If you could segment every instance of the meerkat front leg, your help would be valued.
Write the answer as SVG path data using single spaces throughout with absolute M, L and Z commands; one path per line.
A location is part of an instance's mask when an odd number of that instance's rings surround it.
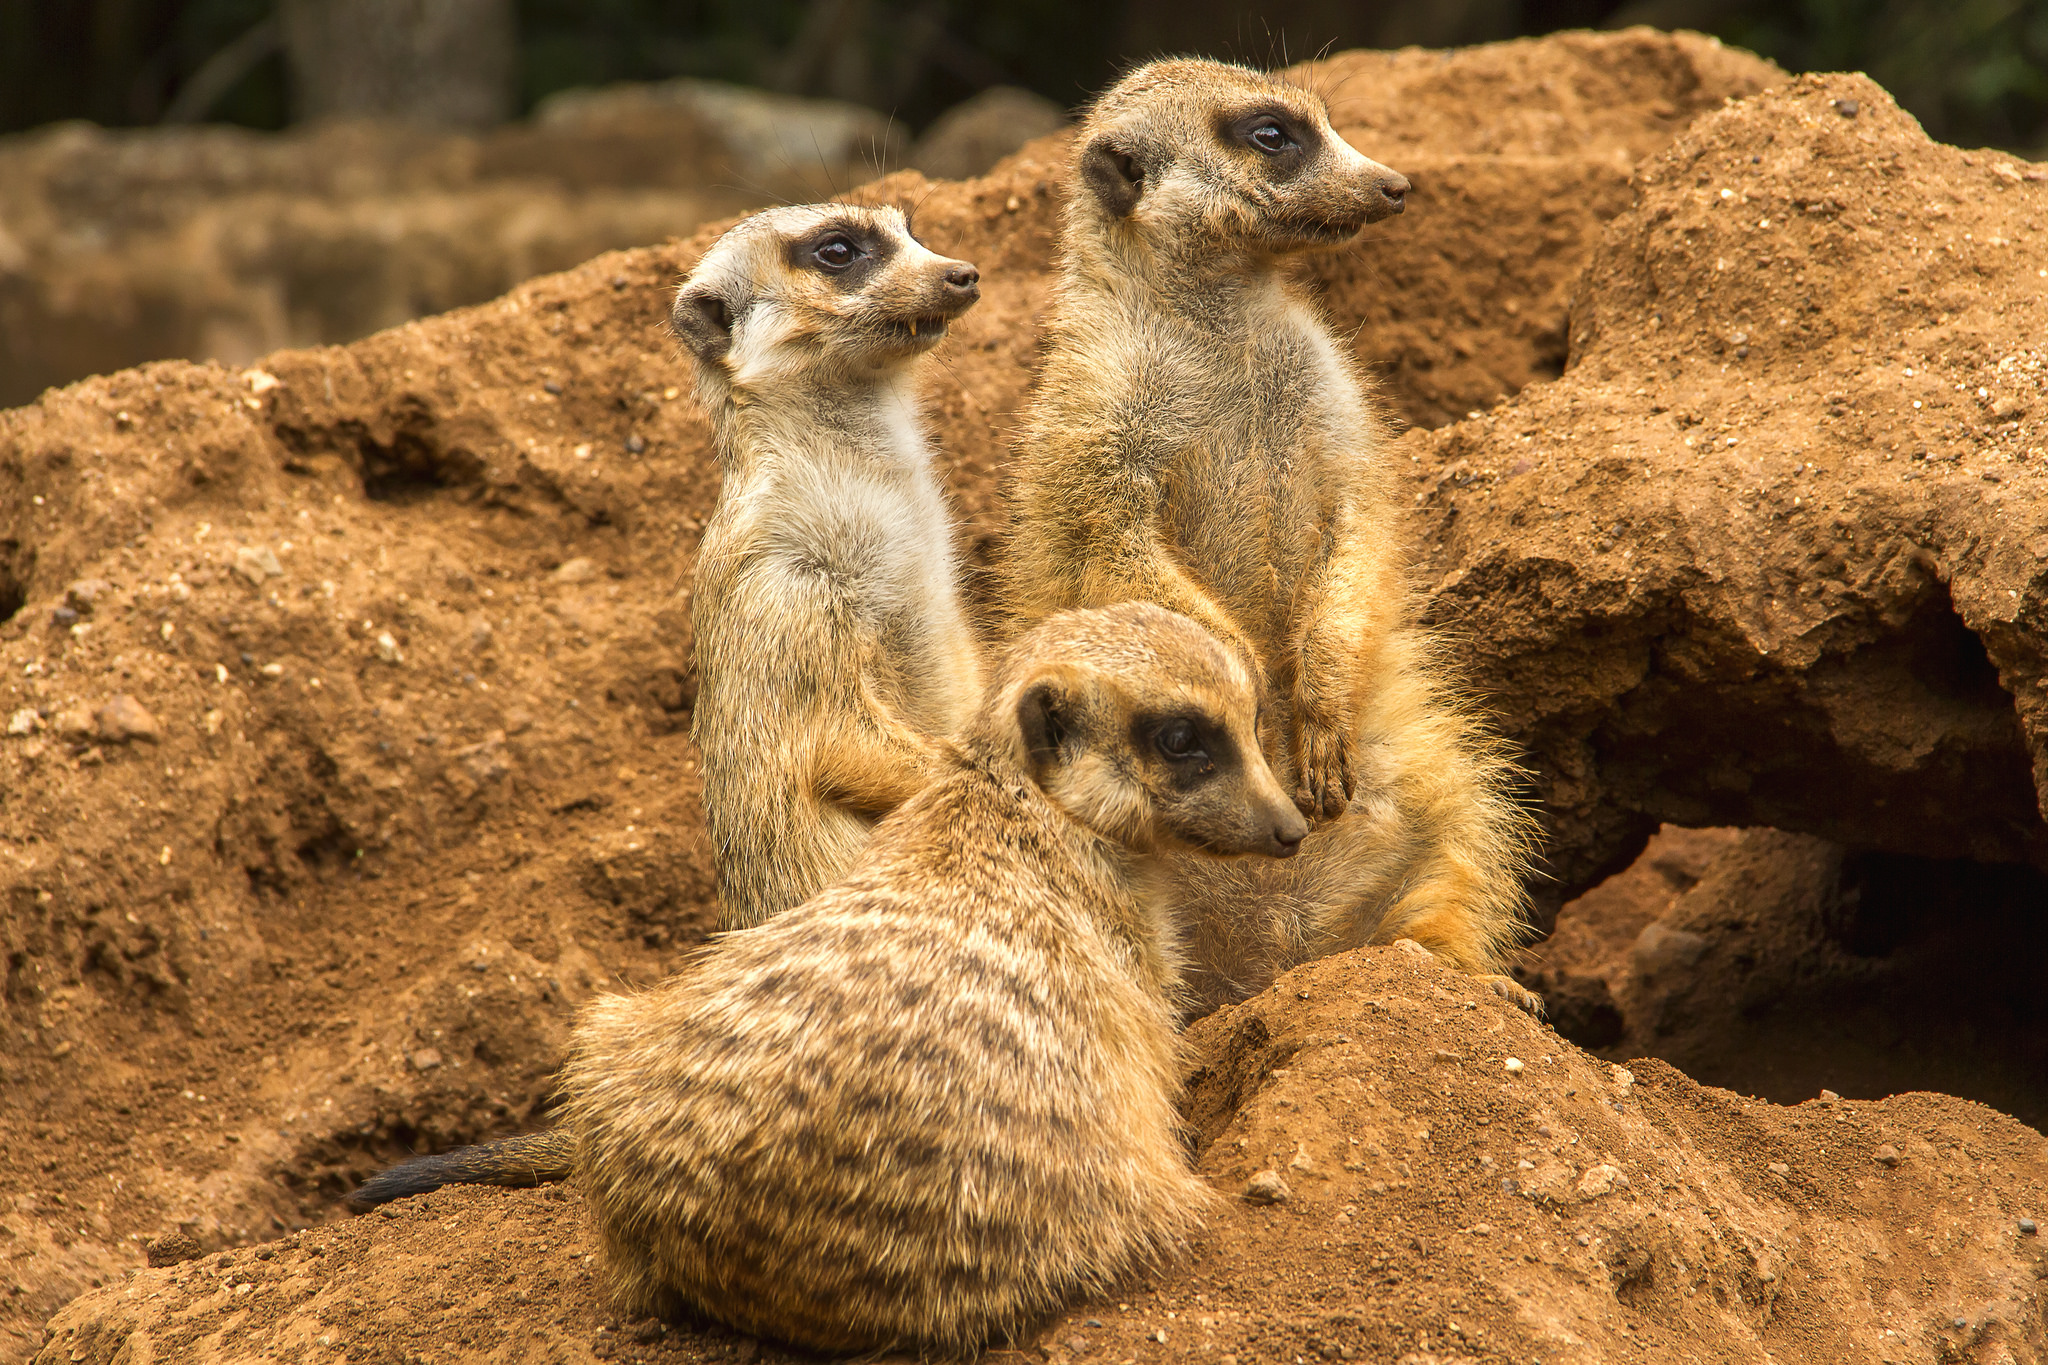
M 1367 684 L 1368 662 L 1398 624 L 1402 596 L 1382 538 L 1349 512 L 1338 517 L 1333 546 L 1319 573 L 1305 584 L 1295 638 L 1293 693 L 1295 721 L 1294 742 L 1298 808 L 1311 819 L 1331 820 L 1343 813 L 1356 793 L 1355 751 L 1361 689 Z
M 834 802 L 877 822 L 922 790 L 940 767 L 939 747 L 895 716 L 876 694 L 868 678 L 863 675 L 856 690 L 861 713 L 847 718 L 815 752 L 811 777 L 812 789 L 821 799 Z

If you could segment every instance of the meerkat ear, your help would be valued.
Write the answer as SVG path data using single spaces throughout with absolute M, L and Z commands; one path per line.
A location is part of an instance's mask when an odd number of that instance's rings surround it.
M 1080 170 L 1083 181 L 1107 214 L 1118 219 L 1126 217 L 1134 210 L 1144 191 L 1144 172 L 1134 153 L 1105 133 L 1094 139 L 1083 152 L 1080 161 Z
M 1071 734 L 1070 725 L 1064 714 L 1069 706 L 1068 697 L 1056 680 L 1040 679 L 1027 686 L 1020 695 L 1017 705 L 1017 718 L 1026 766 L 1035 773 L 1056 760 Z
M 708 284 L 696 284 L 679 291 L 672 309 L 671 328 L 699 361 L 710 362 L 721 359 L 731 347 L 733 326 L 732 310 L 724 295 Z

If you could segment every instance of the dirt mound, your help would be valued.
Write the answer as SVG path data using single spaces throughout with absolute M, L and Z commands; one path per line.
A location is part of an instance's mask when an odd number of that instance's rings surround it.
M 2048 784 L 2048 542 L 2040 534 L 2048 458 L 2048 274 L 2026 247 L 2048 219 L 2048 169 L 1934 144 L 1875 85 L 1856 77 L 1810 77 L 1707 116 L 1636 175 L 1636 204 L 1610 227 L 1573 300 L 1571 371 L 1475 421 L 1412 440 L 1417 499 L 1426 520 L 1422 565 L 1436 618 L 1461 633 L 1473 677 L 1532 755 L 1561 878 L 1576 886 L 1628 860 L 1658 823 L 1774 826 L 1927 858 L 2048 863 L 2039 791 Z
M 391 1158 L 540 1123 L 568 1011 L 593 988 L 658 976 L 711 922 L 711 892 L 692 747 L 687 572 L 717 481 L 683 365 L 662 330 L 667 291 L 709 235 L 613 255 L 475 307 L 336 348 L 279 354 L 248 371 L 167 362 L 88 381 L 0 418 L 0 1156 L 10 1293 L 0 1301 L 0 1359 L 24 1358 L 65 1300 L 140 1263 L 142 1239 L 175 1227 L 212 1253 L 333 1219 L 341 1192 Z M 1705 42 L 1630 33 L 1380 60 L 1336 94 L 1411 125 L 1356 139 L 1418 180 L 1413 209 L 1328 273 L 1330 307 L 1405 414 L 1429 424 L 1551 375 L 1564 362 L 1565 294 L 1611 213 L 1624 210 L 1572 315 L 1576 368 L 1484 420 L 1409 439 L 1432 596 L 1535 763 L 1564 892 L 1591 884 L 1663 819 L 1771 822 L 1920 856 L 2033 857 L 2041 836 L 2013 699 L 2040 628 L 2042 580 L 2018 531 L 2030 513 L 2027 457 L 1985 466 L 1977 453 L 1903 484 L 1860 443 L 1792 453 L 1827 413 L 1799 376 L 1840 358 L 1844 416 L 1871 423 L 1880 380 L 1838 325 L 1896 337 L 1901 319 L 1944 329 L 1945 365 L 2028 376 L 2040 317 L 1996 254 L 2041 203 L 2032 169 L 1929 145 L 1865 83 L 1806 84 L 1714 113 L 1632 193 L 1624 160 L 1770 71 Z M 983 267 L 987 294 L 940 356 L 929 401 L 972 539 L 994 532 L 996 479 L 1030 369 L 1056 205 L 1057 139 L 961 185 L 894 176 L 865 192 L 915 202 L 928 240 Z M 1244 1250 L 1235 1331 L 1294 1332 L 1329 1262 L 1306 1195 Z M 1490 1302 L 1444 1240 L 1395 1255 L 1421 1353 L 1472 1354 L 1442 1335 Z M 1730 202 L 1768 174 L 1816 242 L 1805 295 L 1721 243 L 1749 239 Z M 1429 150 L 1427 100 L 1504 133 L 1485 155 Z M 1781 298 L 1806 323 L 1736 342 L 1707 323 Z M 1706 1095 L 1694 1143 L 1729 1142 L 1772 1113 Z M 1655 334 L 1635 333 L 1646 240 L 1671 303 Z M 1902 531 L 1812 540 L 1825 515 L 1920 515 Z M 1913 1100 L 1922 1133 L 1996 1121 L 1956 1102 Z M 1894 1208 L 1893 1240 L 1967 1212 L 1928 1198 Z M 1889 299 L 1881 271 L 1944 295 L 1947 323 Z M 1511 1225 L 1443 1185 L 1442 1226 Z M 1920 213 L 1937 188 L 1948 216 L 1852 230 L 1866 209 Z M 1951 420 L 1996 412 L 1930 385 L 1927 407 Z M 1652 385 L 1684 395 L 1697 425 L 1650 413 Z M 1578 153 L 1560 130 L 1613 102 Z M 1578 1252 L 1523 1248 L 1573 1281 Z M 1739 456 L 1682 444 L 1739 433 Z M 1695 221 L 1693 248 L 1656 233 Z
M 1196 1027 L 1191 1107 L 1204 1175 L 1229 1198 L 1185 1265 L 1113 1302 L 1081 1305 L 1042 1329 L 1026 1359 L 1459 1361 L 1552 1359 L 2017 1360 L 2048 1350 L 2040 1303 L 2048 1255 L 2020 1224 L 2048 1203 L 2048 1140 L 1998 1113 L 1944 1097 L 1911 1095 L 1871 1105 L 1821 1100 L 1786 1109 L 1702 1088 L 1658 1062 L 1623 1070 L 1587 1057 L 1474 984 L 1402 949 L 1368 949 L 1291 973 L 1265 994 Z M 385 1214 L 182 1266 L 140 1271 L 65 1308 L 40 1360 L 248 1359 L 321 1345 L 348 1359 L 753 1360 L 760 1344 L 696 1326 L 621 1320 L 607 1310 L 572 1190 L 446 1191 L 387 1207 Z

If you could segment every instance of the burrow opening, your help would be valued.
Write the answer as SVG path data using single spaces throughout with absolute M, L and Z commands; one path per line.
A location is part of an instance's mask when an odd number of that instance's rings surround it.
M 2030 866 L 1851 849 L 1824 839 L 1767 828 L 1688 829 L 1665 825 L 1631 866 L 1565 906 L 1553 936 L 1530 951 L 1520 975 L 1546 998 L 1559 1033 L 1607 1059 L 1657 1056 L 1700 1081 L 1785 1104 L 1813 1098 L 1824 1088 L 1857 1100 L 1928 1089 L 1977 1100 L 2039 1127 L 2048 1126 L 2048 996 L 2039 979 L 2048 955 L 2048 875 Z

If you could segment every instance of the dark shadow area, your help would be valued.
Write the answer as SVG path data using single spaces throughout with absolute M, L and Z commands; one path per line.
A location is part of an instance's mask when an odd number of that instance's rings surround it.
M 1930 1089 L 1980 1101 L 2039 1127 L 2048 1125 L 2048 993 L 2041 989 L 2042 964 L 2048 962 L 2048 877 L 2028 867 L 1842 849 L 1822 840 L 1770 830 L 1664 830 L 1630 869 L 1565 907 L 1555 936 L 1533 952 L 1523 979 L 1549 996 L 1554 1023 L 1565 1036 L 1616 1061 L 1646 1055 L 1664 1059 L 1701 1081 L 1788 1104 L 1827 1089 L 1853 1099 Z

